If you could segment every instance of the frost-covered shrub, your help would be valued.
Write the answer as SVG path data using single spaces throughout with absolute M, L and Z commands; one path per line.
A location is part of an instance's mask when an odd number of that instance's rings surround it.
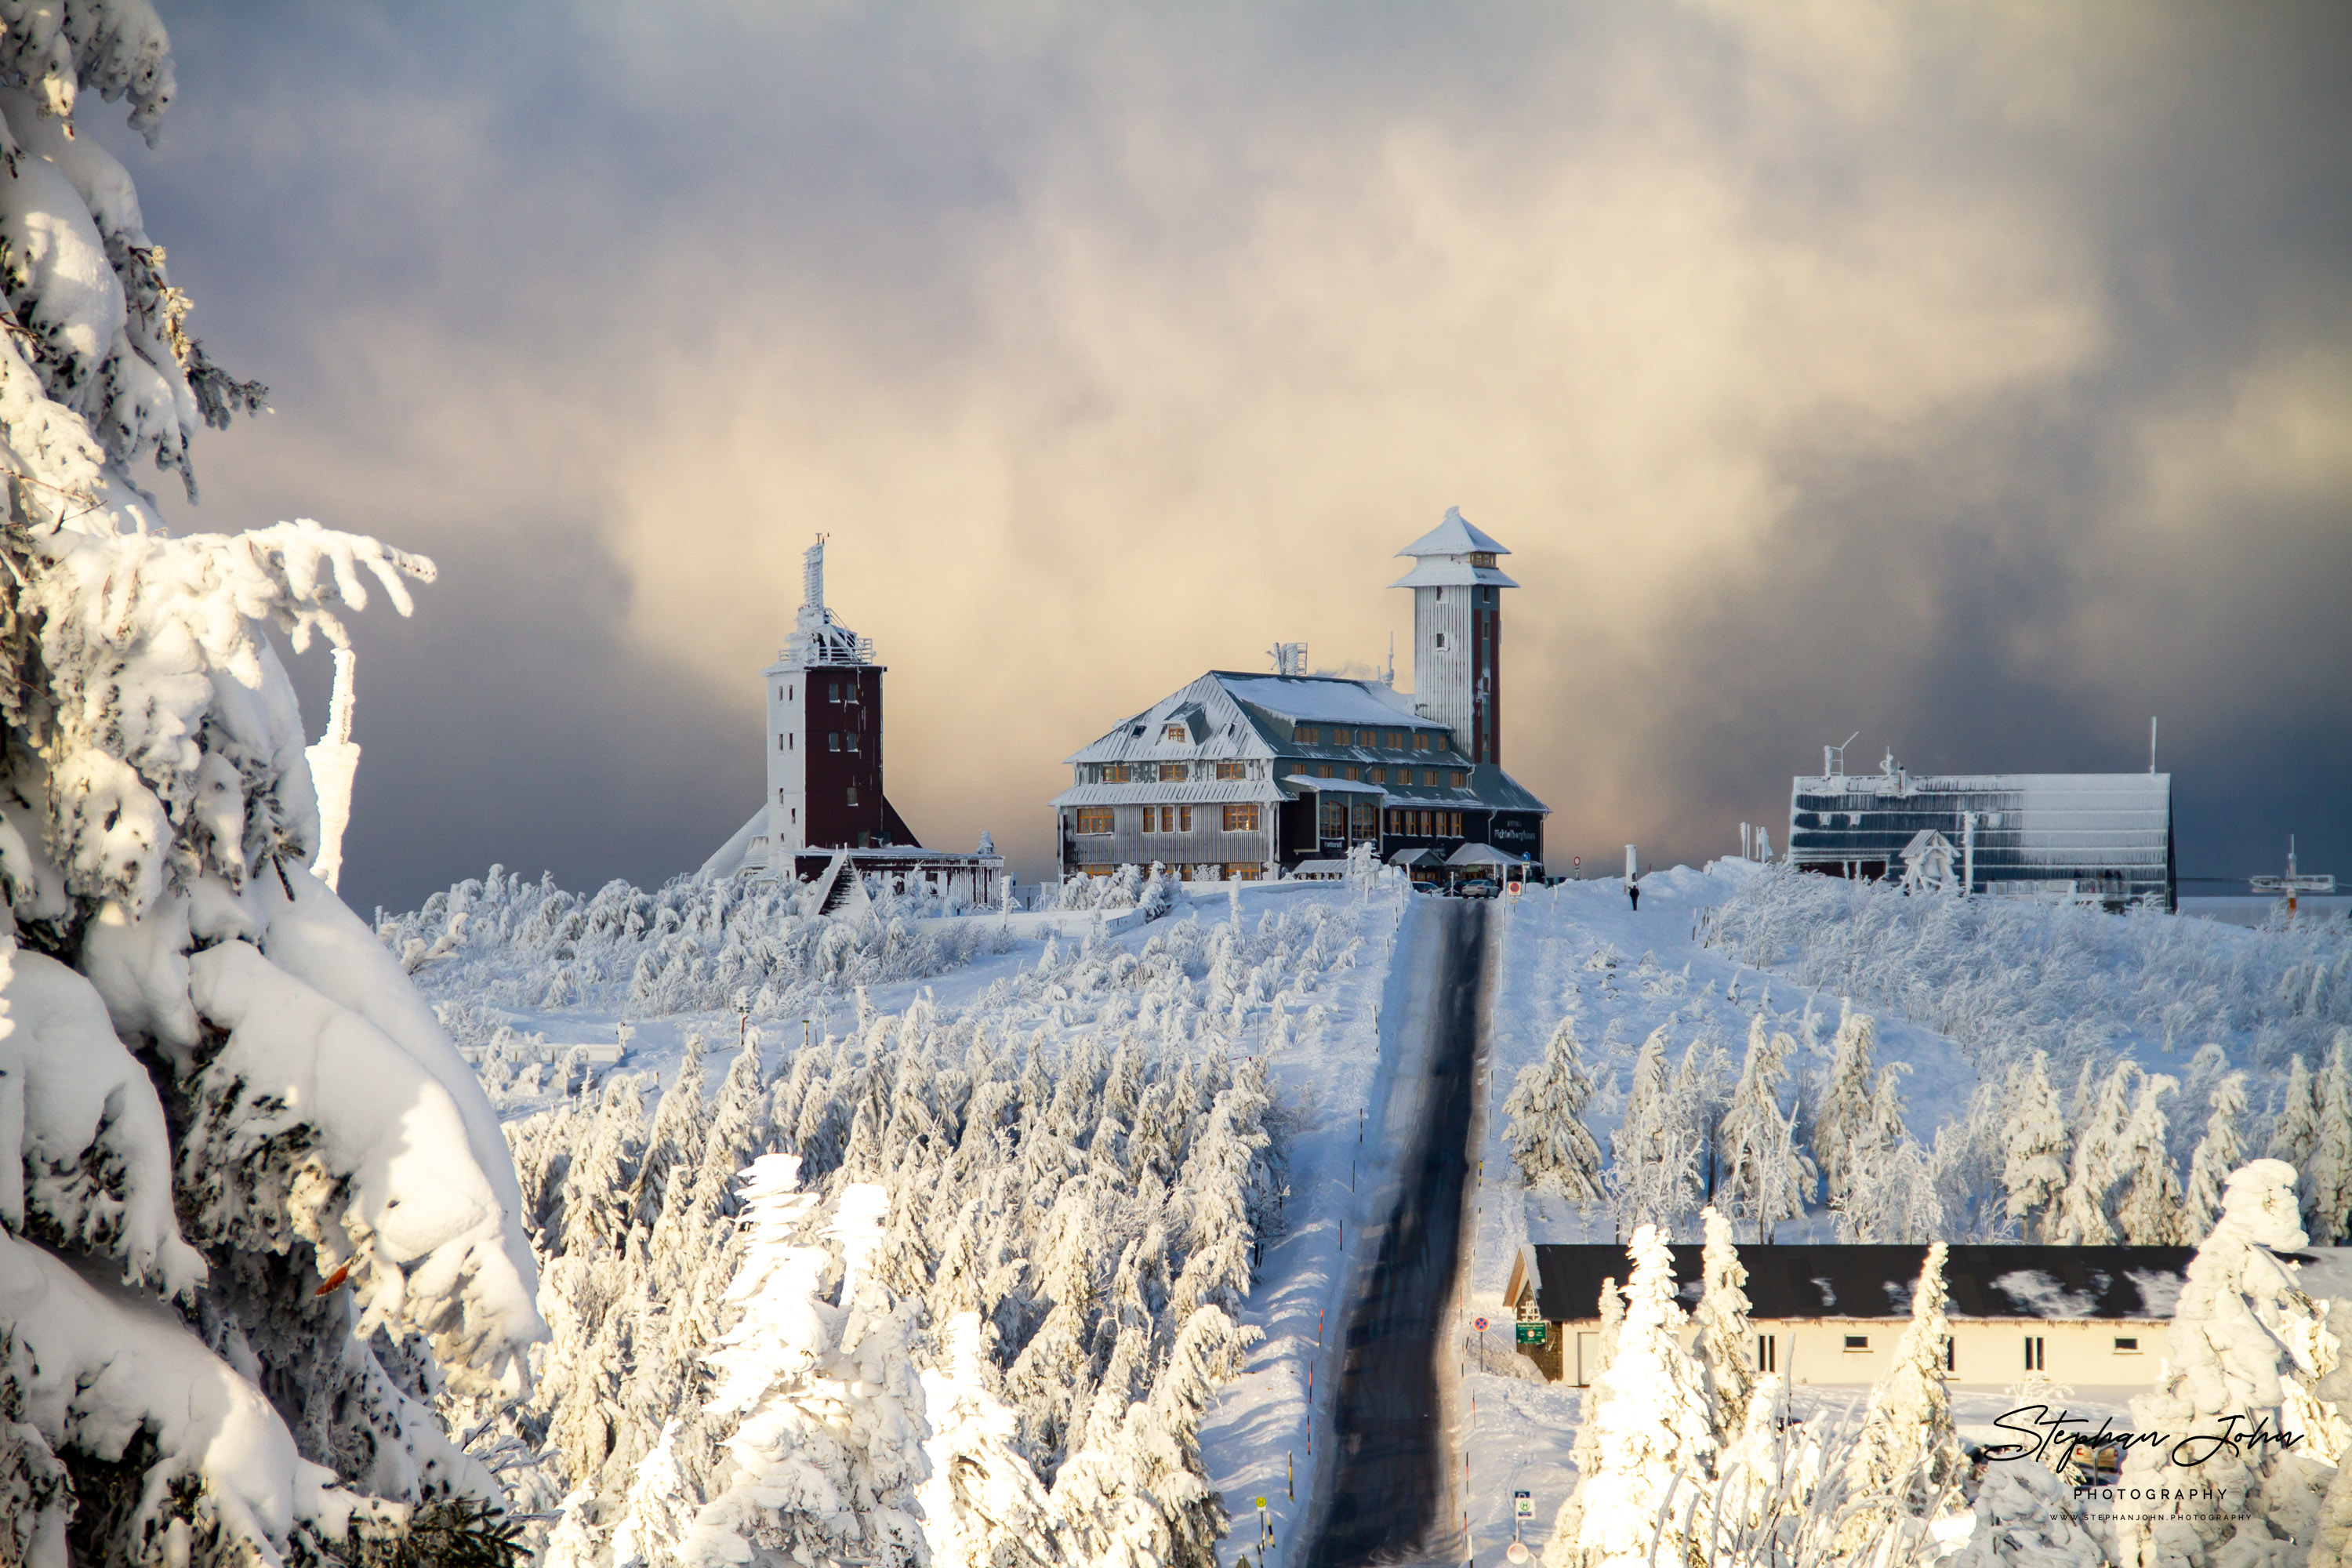
M 2324 1060 L 2338 1029 L 2352 1027 L 2352 920 L 2307 918 L 2288 928 L 2245 929 L 2146 912 L 2116 917 L 2095 910 L 1993 898 L 1911 898 L 1892 888 L 1779 868 L 1748 879 L 1708 919 L 1705 940 L 1738 959 L 1906 1017 L 2007 1063 L 2041 1049 L 2063 1079 L 2126 1035 L 2139 1035 L 2186 1055 L 2210 1040 L 2225 1043 L 2232 1058 L 2268 1070 L 2283 1069 L 2292 1055 Z
M 645 1015 L 724 1010 L 744 1001 L 757 1017 L 796 1015 L 814 994 L 926 977 L 1007 948 L 1012 941 L 998 921 L 977 918 L 919 927 L 925 915 L 945 912 L 937 900 L 879 894 L 866 910 L 826 916 L 808 913 L 805 887 L 749 879 L 680 877 L 650 893 L 617 879 L 587 898 L 559 889 L 549 876 L 533 884 L 495 865 L 485 879 L 459 883 L 408 914 L 379 917 L 377 936 L 446 1009 L 619 1007 Z
M 349 644 L 341 616 L 378 591 L 406 613 L 405 579 L 431 580 L 430 562 L 304 521 L 234 534 L 173 533 L 131 476 L 142 460 L 190 478 L 189 438 L 262 395 L 215 368 L 194 340 L 123 166 L 67 121 L 84 89 L 121 100 L 151 140 L 173 88 L 168 38 L 144 0 L 1 9 L 0 159 L 0 436 L 9 472 L 0 619 L 0 1560 L 56 1568 L 73 1561 L 217 1564 L 419 1560 L 504 1563 L 516 1554 L 492 1474 L 448 1437 L 429 1403 L 442 1386 L 488 1399 L 520 1392 L 524 1349 L 542 1332 L 512 1167 L 480 1087 L 407 981 L 332 891 L 309 873 L 320 827 L 301 719 L 277 642 Z

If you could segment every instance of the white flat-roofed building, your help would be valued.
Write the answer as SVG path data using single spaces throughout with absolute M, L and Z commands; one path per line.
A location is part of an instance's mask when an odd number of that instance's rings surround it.
M 1833 748 L 1822 774 L 1793 778 L 1788 842 L 1788 861 L 1799 868 L 1849 878 L 1900 879 L 1956 892 L 2095 900 L 2114 908 L 2146 900 L 2168 910 L 2177 907 L 2170 776 L 2163 773 L 1914 774 L 1889 756 L 1874 775 L 1832 772 Z

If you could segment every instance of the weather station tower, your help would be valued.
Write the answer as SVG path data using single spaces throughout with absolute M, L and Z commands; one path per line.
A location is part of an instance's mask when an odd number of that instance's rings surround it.
M 771 857 L 780 865 L 799 850 L 916 843 L 885 799 L 883 788 L 883 679 L 887 668 L 875 662 L 873 644 L 846 626 L 824 602 L 823 537 L 804 555 L 804 595 L 793 632 L 765 677 L 769 721 L 767 826 Z
M 1496 567 L 1496 559 L 1509 550 L 1464 519 L 1458 508 L 1450 508 L 1439 526 L 1397 553 L 1414 561 L 1412 570 L 1391 585 L 1414 591 L 1414 707 L 1418 712 L 1449 726 L 1460 749 L 1474 764 L 1499 764 L 1499 709 L 1500 590 L 1518 585 Z

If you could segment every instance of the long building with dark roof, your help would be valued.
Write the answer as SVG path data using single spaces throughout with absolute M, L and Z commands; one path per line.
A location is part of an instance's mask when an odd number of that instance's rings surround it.
M 1063 875 L 1108 875 L 1121 865 L 1162 864 L 1188 877 L 1258 879 L 1346 856 L 1359 843 L 1423 878 L 1540 869 L 1545 805 L 1499 765 L 1500 589 L 1517 585 L 1494 564 L 1506 549 L 1452 510 L 1437 529 L 1401 552 L 1415 565 L 1397 584 L 1415 591 L 1416 693 L 1399 692 L 1390 681 L 1305 674 L 1286 649 L 1275 674 L 1213 670 L 1132 716 L 1068 758 L 1074 783 L 1055 799 Z

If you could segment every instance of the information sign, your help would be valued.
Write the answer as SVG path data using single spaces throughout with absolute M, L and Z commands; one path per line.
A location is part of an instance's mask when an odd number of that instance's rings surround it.
M 1541 1321 L 1522 1321 L 1516 1324 L 1516 1342 L 1520 1344 L 1545 1344 L 1548 1340 L 1548 1323 Z

